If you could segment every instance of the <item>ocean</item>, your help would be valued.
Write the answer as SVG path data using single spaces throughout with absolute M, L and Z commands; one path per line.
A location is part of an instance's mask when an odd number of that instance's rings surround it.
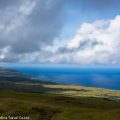
M 50 65 L 46 66 L 43 65 L 39 66 L 9 66 L 5 68 L 8 68 L 20 71 L 21 72 L 24 74 L 30 75 L 33 78 L 31 79 L 36 79 L 41 80 L 50 81 L 58 83 L 67 84 L 74 84 L 86 86 L 101 88 L 108 88 L 113 89 L 120 90 L 120 67 L 116 66 L 82 66 L 76 65 L 70 66 L 58 66 Z

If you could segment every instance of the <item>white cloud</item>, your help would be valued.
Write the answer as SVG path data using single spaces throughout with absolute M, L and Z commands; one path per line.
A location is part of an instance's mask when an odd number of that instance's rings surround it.
M 78 30 L 71 40 L 67 41 L 67 43 L 66 43 L 64 38 L 63 37 L 63 42 L 60 40 L 59 39 L 55 40 L 55 44 L 52 45 L 54 46 L 48 46 L 41 51 L 35 52 L 36 53 L 22 55 L 20 58 L 21 58 L 20 62 L 25 63 L 23 62 L 27 62 L 50 63 L 70 63 L 89 64 L 120 64 L 120 54 L 119 56 L 120 50 L 120 16 L 116 16 L 114 19 L 110 20 L 98 20 L 92 23 L 83 23 Z M 60 50 L 63 49 L 63 50 L 61 53 Z
M 1 19 L 0 24 L 0 61 L 4 60 L 5 59 L 10 59 L 7 57 L 13 58 L 16 56 L 9 56 L 12 55 L 11 52 L 11 42 L 12 42 L 16 32 L 19 31 L 20 27 L 24 26 L 27 22 L 27 18 L 32 12 L 36 4 L 35 1 L 25 0 L 27 1 L 22 1 L 20 5 L 16 6 L 10 6 L 7 8 L 3 10 L 5 11 L 0 10 L 0 15 Z
M 10 49 L 6 55 L 2 52 L 0 52 L 0 56 L 1 56 L 0 62 L 31 62 L 40 61 L 39 58 L 42 62 L 47 57 L 45 56 L 49 56 L 47 52 L 41 48 L 48 46 L 46 45 L 48 45 L 52 44 L 53 40 L 60 34 L 64 24 L 64 19 L 63 12 L 64 14 L 63 7 L 64 9 L 63 2 L 60 0 L 55 1 L 53 0 L 11 0 L 14 2 L 10 4 L 9 0 L 6 1 L 2 0 L 4 1 L 0 1 L 0 5 L 3 7 L 0 7 L 0 50 L 4 50 L 9 45 Z M 41 56 L 40 59 L 38 56 Z M 42 56 L 39 54 L 43 54 Z
M 61 17 L 59 17 L 62 12 L 56 6 L 60 5 L 59 8 L 62 8 L 59 2 L 53 4 L 53 0 L 48 0 L 45 3 L 44 0 L 39 0 L 39 2 L 34 0 L 23 0 L 20 5 L 14 6 L 8 6 L 3 12 L 0 8 L 0 19 L 1 17 L 0 26 L 0 61 L 6 62 L 10 62 L 33 63 L 69 63 L 92 64 L 120 64 L 120 54 L 119 56 L 120 50 L 120 15 L 116 16 L 114 19 L 104 20 L 98 20 L 92 23 L 83 23 L 79 28 L 75 35 L 71 38 L 72 34 L 68 39 L 60 36 L 61 30 L 64 24 L 60 21 L 62 21 Z
M 48 60 L 54 63 L 55 62 L 62 62 L 71 63 L 90 64 L 116 64 L 120 63 L 120 54 L 119 56 L 120 50 L 120 16 L 116 16 L 114 19 L 110 20 L 98 20 L 92 23 L 83 23 L 80 27 L 75 35 L 67 44 L 62 47 L 67 50 L 67 52 L 65 51 L 54 55 Z
M 4 24 L 4 27 L 1 27 L 4 29 L 0 29 L 5 32 L 3 33 L 10 34 L 12 32 L 14 32 L 21 26 L 25 24 L 27 18 L 31 13 L 33 10 L 35 6 L 35 1 L 31 2 L 30 0 L 27 0 L 23 2 L 17 9 L 13 7 L 8 8 L 6 11 L 7 13 L 5 14 L 7 14 L 9 18 L 8 25 L 5 24 L 7 23 L 3 24 L 5 23 L 1 23 L 2 25 L 3 26 Z
M 2 49 L 0 49 L 0 60 L 5 58 L 8 53 L 9 53 L 10 49 L 10 47 L 8 46 Z

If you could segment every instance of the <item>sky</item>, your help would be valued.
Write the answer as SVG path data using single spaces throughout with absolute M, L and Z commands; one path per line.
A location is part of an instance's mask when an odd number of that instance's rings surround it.
M 98 65 L 120 65 L 120 0 L 0 0 L 0 63 L 9 63 L 32 64 L 72 64 L 89 65 L 93 64 Z

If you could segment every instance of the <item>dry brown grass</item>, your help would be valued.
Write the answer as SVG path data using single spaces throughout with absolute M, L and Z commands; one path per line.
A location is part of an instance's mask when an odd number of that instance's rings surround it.
M 47 88 L 57 89 L 61 89 L 61 91 L 56 91 L 57 94 L 61 94 L 73 96 L 79 96 L 94 97 L 105 97 L 109 98 L 120 99 L 120 91 L 118 90 L 105 89 L 101 88 L 90 87 L 86 87 L 77 85 L 42 85 Z

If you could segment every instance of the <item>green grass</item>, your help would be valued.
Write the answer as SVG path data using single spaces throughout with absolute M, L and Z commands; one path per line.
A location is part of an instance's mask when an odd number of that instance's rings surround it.
M 30 120 L 120 120 L 120 103 L 115 101 L 110 101 L 106 99 L 101 98 L 79 97 L 67 97 L 59 95 L 50 94 L 30 93 L 20 93 L 14 92 L 0 91 L 0 116 L 9 116 L 7 115 L 14 116 L 29 116 L 30 118 Z

